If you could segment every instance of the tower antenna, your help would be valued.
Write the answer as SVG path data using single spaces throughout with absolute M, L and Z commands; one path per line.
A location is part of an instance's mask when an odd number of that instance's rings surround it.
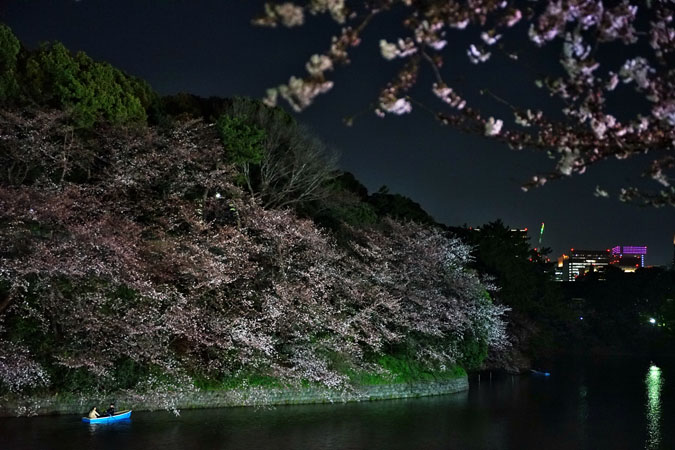
M 544 231 L 545 225 L 543 221 L 541 224 L 541 225 L 539 237 L 538 244 L 540 250 L 542 247 L 542 242 Z

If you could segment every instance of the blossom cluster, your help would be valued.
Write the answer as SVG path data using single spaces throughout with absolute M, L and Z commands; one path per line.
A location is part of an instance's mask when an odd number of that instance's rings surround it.
M 386 222 L 383 229 L 353 229 L 355 239 L 340 247 L 331 235 L 288 210 L 265 209 L 228 181 L 234 177 L 212 126 L 195 121 L 177 124 L 166 130 L 106 130 L 94 141 L 74 138 L 73 147 L 107 162 L 89 167 L 88 177 L 82 181 L 60 181 L 60 171 L 43 170 L 42 175 L 17 184 L 5 175 L 0 184 L 0 354 L 0 387 L 15 392 L 53 385 L 55 369 L 87 373 L 102 388 L 120 383 L 119 360 L 150 369 L 135 391 L 154 390 L 165 407 L 175 408 L 176 389 L 156 378 L 157 371 L 184 386 L 193 375 L 212 379 L 258 372 L 293 382 L 308 380 L 333 388 L 347 384 L 348 378 L 332 362 L 336 354 L 355 368 L 369 366 L 367 355 L 380 354 L 395 346 L 409 346 L 421 362 L 446 366 L 463 360 L 461 342 L 471 336 L 498 350 L 509 344 L 504 331 L 503 308 L 491 302 L 479 277 L 467 268 L 469 247 L 435 229 L 410 223 Z M 4 123 L 23 131 L 16 136 L 49 134 L 35 152 L 22 154 L 22 164 L 35 168 L 60 138 L 42 112 L 6 114 Z M 21 143 L 6 139 L 8 149 Z
M 431 2 L 412 0 L 389 0 L 371 2 L 317 2 L 332 4 L 333 8 L 315 6 L 316 2 L 269 4 L 259 25 L 286 24 L 290 19 L 274 11 L 282 7 L 296 15 L 329 13 L 342 30 L 333 37 L 329 51 L 311 58 L 325 60 L 323 66 L 332 68 L 349 63 L 349 48 L 360 44 L 362 35 L 376 15 L 389 15 L 402 19 L 396 39 L 378 38 L 380 55 L 387 60 L 403 60 L 404 68 L 383 88 L 373 109 L 379 116 L 409 114 L 414 104 L 410 91 L 416 83 L 421 66 L 427 62 L 434 78 L 431 89 L 443 104 L 437 109 L 441 123 L 502 141 L 514 148 L 532 148 L 558 155 L 558 163 L 551 173 L 536 176 L 525 188 L 542 185 L 537 181 L 584 173 L 588 166 L 608 158 L 622 159 L 647 152 L 656 155 L 651 165 L 658 165 L 660 170 L 647 169 L 642 174 L 658 183 L 658 192 L 644 192 L 632 187 L 622 190 L 622 200 L 638 200 L 655 205 L 675 205 L 675 182 L 669 162 L 675 145 L 675 81 L 672 68 L 675 51 L 674 3 L 667 0 L 640 2 L 629 0 L 609 3 L 598 0 L 548 0 L 526 4 L 512 0 L 486 0 Z M 507 55 L 515 64 L 536 53 L 549 54 L 561 48 L 560 59 L 564 75 L 550 74 L 535 82 L 544 89 L 554 98 L 547 114 L 537 111 L 536 119 L 522 120 L 530 106 L 520 103 L 523 99 L 497 98 L 511 108 L 516 116 L 515 127 L 504 126 L 506 118 L 484 113 L 466 103 L 470 93 L 462 93 L 444 79 L 454 76 L 443 64 L 453 40 L 450 35 L 470 30 L 481 38 L 465 49 L 470 62 L 483 65 L 496 54 Z M 309 76 L 296 78 L 274 90 L 298 110 L 309 106 L 319 94 L 327 92 L 333 85 L 323 71 L 319 77 L 310 72 Z M 632 88 L 648 107 L 630 111 L 610 106 L 609 98 L 621 100 L 627 91 L 618 87 L 620 83 Z M 516 36 L 522 31 L 533 46 L 528 49 Z M 267 97 L 270 104 L 275 104 L 278 96 Z M 449 105 L 450 111 L 441 108 Z

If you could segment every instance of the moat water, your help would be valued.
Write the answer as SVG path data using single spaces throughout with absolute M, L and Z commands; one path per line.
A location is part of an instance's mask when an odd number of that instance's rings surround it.
M 534 375 L 491 377 L 484 373 L 479 380 L 472 376 L 470 391 L 441 397 L 345 404 L 192 410 L 183 410 L 179 418 L 167 412 L 134 412 L 130 421 L 110 424 L 90 425 L 81 422 L 79 416 L 64 416 L 0 419 L 0 449 L 15 449 L 164 449 L 337 449 L 466 449 L 470 450 L 523 449 L 675 449 L 675 361 L 651 361 L 632 358 L 611 358 L 562 363 L 546 368 L 552 375 L 548 377 Z

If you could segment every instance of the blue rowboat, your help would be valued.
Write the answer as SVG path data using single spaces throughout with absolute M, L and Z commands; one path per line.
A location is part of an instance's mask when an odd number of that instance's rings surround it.
M 97 418 L 91 419 L 87 417 L 82 417 L 82 421 L 86 423 L 107 423 L 119 421 L 127 419 L 131 419 L 130 418 L 132 411 L 128 409 L 127 411 L 123 411 L 116 413 L 112 416 L 102 416 Z

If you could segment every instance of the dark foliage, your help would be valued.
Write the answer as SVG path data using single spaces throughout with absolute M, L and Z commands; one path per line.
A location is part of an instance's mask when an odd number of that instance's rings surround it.
M 624 273 L 618 269 L 610 268 L 604 274 L 604 280 L 600 280 L 595 274 L 589 274 L 576 282 L 564 284 L 566 297 L 576 310 L 576 326 L 588 346 L 604 352 L 623 353 L 627 352 L 652 353 L 672 352 L 672 344 L 675 337 L 675 271 L 658 268 L 649 268 L 641 269 L 634 273 Z M 653 317 L 654 323 L 649 322 Z
M 66 111 L 72 124 L 79 129 L 89 129 L 96 123 L 105 122 L 117 125 L 143 125 L 149 118 L 154 122 L 160 121 L 162 114 L 158 95 L 144 81 L 128 75 L 106 63 L 94 61 L 81 51 L 74 55 L 59 42 L 44 44 L 34 51 L 21 46 L 8 27 L 0 24 L 0 100 L 6 105 L 24 106 L 31 104 L 62 109 Z

